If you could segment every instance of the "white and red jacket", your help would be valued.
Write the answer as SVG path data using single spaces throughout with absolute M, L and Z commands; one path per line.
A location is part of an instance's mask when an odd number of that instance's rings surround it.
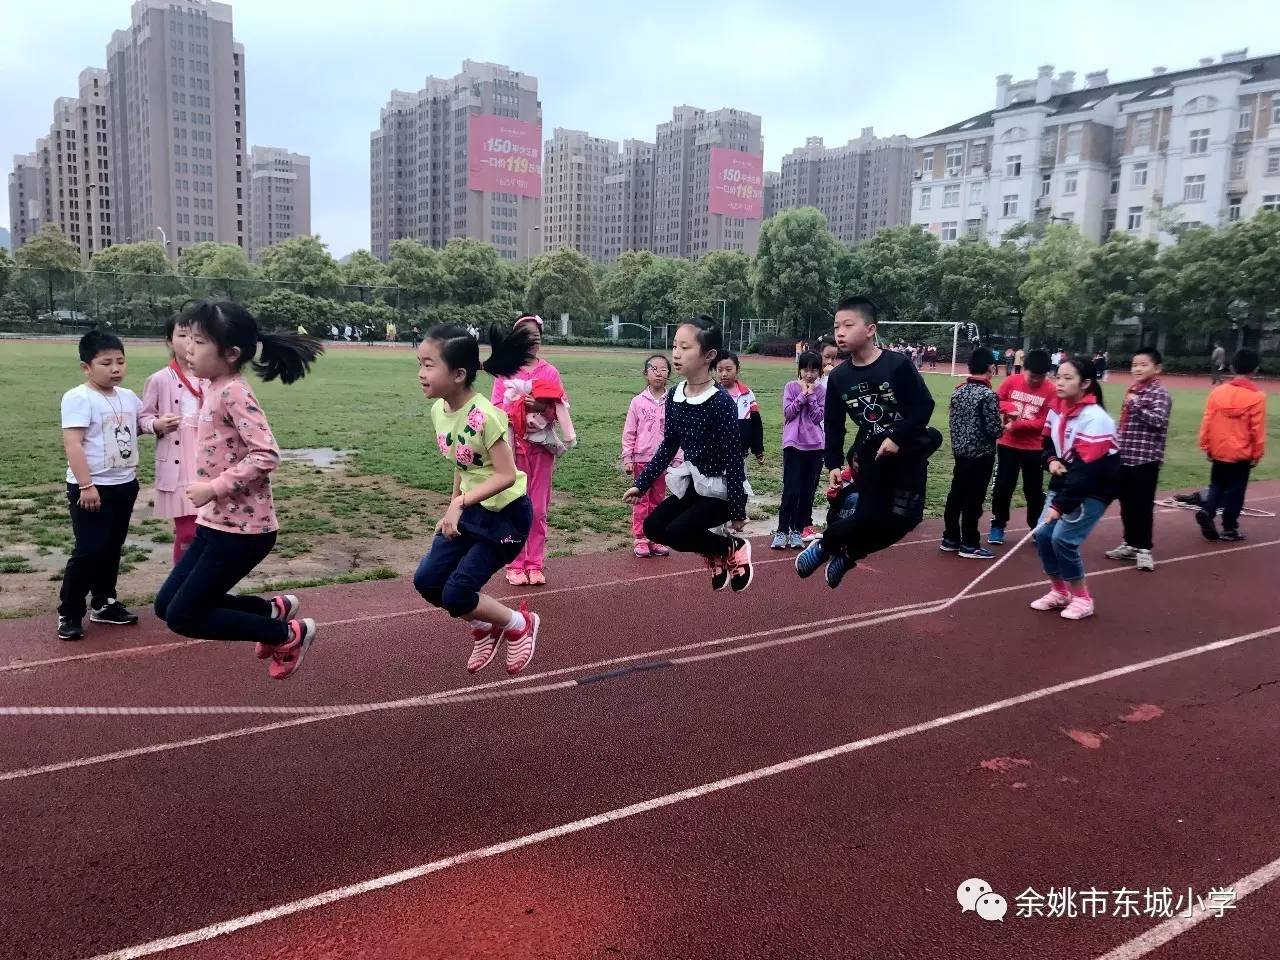
M 1065 401 L 1056 400 L 1046 419 L 1043 452 L 1045 469 L 1055 460 L 1067 467 L 1067 474 L 1051 478 L 1049 489 L 1054 494 L 1053 505 L 1062 515 L 1072 512 L 1086 499 L 1097 499 L 1106 503 L 1114 499 L 1116 477 L 1121 463 L 1114 420 L 1093 396 L 1086 396 L 1068 405 Z

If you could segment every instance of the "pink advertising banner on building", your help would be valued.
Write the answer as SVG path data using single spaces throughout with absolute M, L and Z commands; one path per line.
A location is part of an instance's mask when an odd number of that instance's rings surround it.
M 713 146 L 710 158 L 709 191 L 709 212 L 738 218 L 759 220 L 763 218 L 763 156 Z
M 542 153 L 541 128 L 534 123 L 492 115 L 472 115 L 469 119 L 468 153 L 469 159 L 469 187 L 473 190 L 509 193 L 536 198 L 542 195 L 541 165 Z

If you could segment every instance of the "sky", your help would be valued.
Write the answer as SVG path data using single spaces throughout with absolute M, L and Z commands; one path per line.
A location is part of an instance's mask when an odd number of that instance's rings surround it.
M 615 4 L 586 0 L 428 2 L 388 0 L 325 4 L 314 0 L 235 0 L 234 33 L 246 48 L 248 137 L 251 144 L 287 148 L 312 157 L 312 227 L 337 258 L 369 245 L 369 136 L 392 89 L 418 91 L 428 76 L 453 77 L 465 59 L 502 63 L 538 78 L 545 139 L 557 127 L 584 130 L 595 136 L 652 140 L 656 124 L 670 119 L 673 105 L 744 109 L 761 115 L 766 169 L 778 170 L 782 156 L 814 135 L 840 145 L 870 125 L 880 135 L 920 136 L 994 106 L 996 74 L 1030 78 L 1042 63 L 1077 72 L 1077 86 L 1089 71 L 1108 69 L 1112 81 L 1147 75 L 1155 65 L 1178 69 L 1247 45 L 1251 55 L 1280 52 L 1280 5 L 1272 0 L 1166 0 L 1081 0 L 1055 5 L 919 0 L 915 2 L 712 0 Z M 131 22 L 128 0 L 68 0 L 41 4 L 0 0 L 0 157 L 7 175 L 13 154 L 30 152 L 49 126 L 56 97 L 75 95 L 79 70 L 103 65 L 110 34 Z M 0 191 L 0 223 L 8 224 L 8 190 Z

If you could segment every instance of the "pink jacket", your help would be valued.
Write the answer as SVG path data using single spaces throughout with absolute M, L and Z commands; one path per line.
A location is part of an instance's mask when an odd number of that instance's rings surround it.
M 512 421 L 515 417 L 518 404 L 522 404 L 528 392 L 515 385 L 522 381 L 526 383 L 537 380 L 552 384 L 564 393 L 563 384 L 558 370 L 545 360 L 538 359 L 530 371 L 522 370 L 510 378 L 496 377 L 491 397 L 492 404 L 505 412 Z M 564 403 L 549 403 L 546 410 L 535 416 L 531 425 L 526 414 L 526 425 L 531 427 L 530 440 L 531 444 L 545 447 L 554 453 L 564 452 L 565 444 L 572 445 L 576 440 L 571 420 L 569 416 L 568 399 L 566 393 Z M 566 444 L 557 443 L 552 429 L 558 423 Z
M 198 414 L 184 419 L 179 428 L 157 439 L 155 457 L 155 488 L 165 492 L 176 492 L 194 479 L 194 463 L 196 452 L 198 429 Z M 141 410 L 139 414 L 139 432 L 154 433 L 154 420 L 159 416 L 172 414 L 181 417 L 184 397 L 194 399 L 197 412 L 201 399 L 192 395 L 171 367 L 166 367 L 149 376 L 145 384 Z M 190 382 L 200 391 L 207 390 L 208 382 L 199 378 L 189 377 Z
M 204 401 L 200 410 L 196 478 L 213 486 L 215 499 L 200 508 L 198 524 L 227 532 L 255 534 L 278 530 L 269 476 L 280 462 L 279 450 L 265 416 L 249 386 L 240 375 L 213 380 L 206 389 Z
M 625 467 L 649 463 L 662 441 L 665 423 L 665 396 L 655 399 L 649 390 L 645 389 L 630 402 L 625 422 L 622 443 L 622 461 Z

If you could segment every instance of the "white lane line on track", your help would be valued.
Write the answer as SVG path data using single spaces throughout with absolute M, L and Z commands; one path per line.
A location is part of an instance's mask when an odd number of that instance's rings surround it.
M 1258 631 L 1217 641 L 1167 655 L 1050 686 L 877 735 L 871 736 L 618 808 L 346 886 L 336 888 L 176 935 L 158 939 L 97 956 L 91 960 L 134 960 L 223 936 L 240 930 L 400 884 L 461 865 L 492 857 L 776 776 L 874 747 L 1066 692 L 1107 681 L 1280 633 L 1280 625 Z
M 1180 916 L 1168 919 L 1139 936 L 1100 956 L 1096 960 L 1138 960 L 1184 933 L 1188 932 L 1206 919 L 1217 918 L 1215 912 L 1195 907 L 1190 917 Z M 1234 890 L 1234 903 L 1238 903 L 1246 897 L 1280 877 L 1280 858 L 1229 885 L 1227 889 Z
M 130 656 L 160 653 L 189 646 L 210 644 L 216 641 L 191 639 L 173 642 L 115 649 L 28 662 L 18 662 L 0 665 L 0 674 L 46 666 L 100 659 L 113 659 Z M 496 598 L 501 602 L 507 603 L 559 594 L 687 576 L 703 573 L 702 567 L 637 577 L 596 582 L 508 595 Z M 412 617 L 424 618 L 442 615 L 442 611 L 427 605 L 414 609 L 320 622 L 324 629 Z M 888 549 L 938 543 L 937 536 L 903 541 L 893 545 Z M 785 557 L 755 561 L 756 567 L 794 562 L 794 554 Z M 1280 499 L 1278 494 L 1251 499 L 1250 503 Z M 1007 527 L 1007 533 L 1025 533 L 1029 527 Z M 1116 515 L 1105 515 L 1100 522 L 1109 522 L 1121 519 Z M 1158 512 L 1179 513 L 1183 511 L 1163 508 Z

